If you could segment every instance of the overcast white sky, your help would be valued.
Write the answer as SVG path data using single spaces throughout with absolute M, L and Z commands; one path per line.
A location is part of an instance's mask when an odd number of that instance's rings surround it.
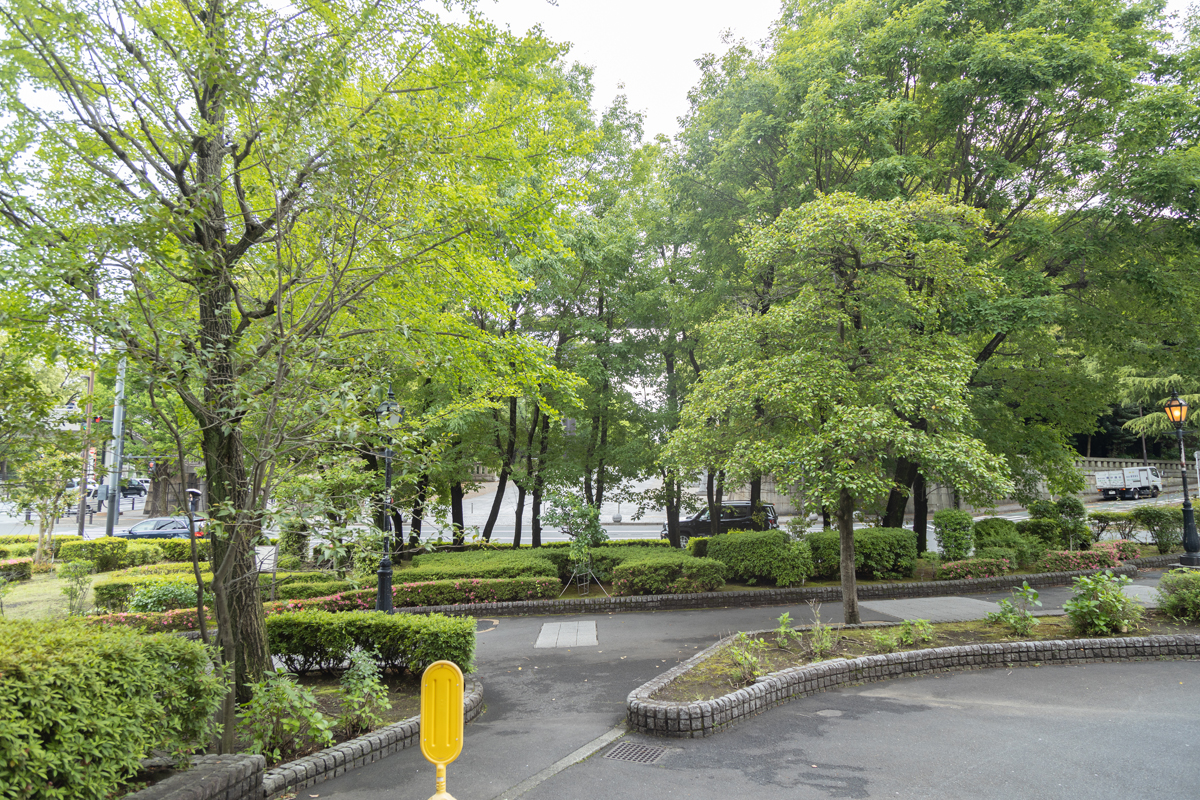
M 479 9 L 495 22 L 521 32 L 539 23 L 551 40 L 573 43 L 569 58 L 594 67 L 594 108 L 598 111 L 610 105 L 622 82 L 632 109 L 644 112 L 646 140 L 661 132 L 672 137 L 678 129 L 677 118 L 687 111 L 687 91 L 699 80 L 699 71 L 694 62 L 704 54 L 725 52 L 721 32 L 731 31 L 735 39 L 763 40 L 780 9 L 780 0 L 557 0 L 557 6 L 545 0 L 479 0 Z

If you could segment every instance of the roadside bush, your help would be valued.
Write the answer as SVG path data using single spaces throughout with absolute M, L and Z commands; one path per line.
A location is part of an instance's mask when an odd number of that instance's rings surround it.
M 1088 523 L 1092 530 L 1094 539 L 1098 541 L 1103 536 L 1108 533 L 1114 533 L 1117 539 L 1127 539 L 1131 534 L 1136 524 L 1128 512 L 1097 511 L 1088 515 Z
M 1158 595 L 1160 608 L 1174 618 L 1192 621 L 1200 621 L 1200 570 L 1175 569 L 1164 574 L 1158 583 Z
M 164 560 L 170 562 L 185 562 L 190 564 L 192 559 L 189 539 L 183 539 L 163 539 L 156 542 L 162 551 Z M 206 539 L 196 539 L 198 561 L 209 561 L 211 554 L 211 541 Z
M 648 555 L 645 559 L 629 560 L 614 567 L 612 571 L 613 595 L 680 594 L 712 591 L 722 587 L 725 582 L 726 565 L 712 558 L 697 558 L 675 551 Z
M 60 592 L 68 598 L 68 615 L 73 616 L 82 615 L 85 609 L 87 593 L 92 583 L 92 577 L 95 570 L 92 562 L 84 560 L 77 560 L 58 566 L 56 570 L 57 577 L 62 581 Z
M 154 564 L 162 560 L 163 552 L 160 546 L 156 543 L 149 542 L 129 541 L 120 561 L 120 566 L 124 568 Z
M 973 519 L 969 513 L 951 509 L 945 509 L 935 513 L 933 517 L 936 540 L 943 559 L 949 561 L 958 561 L 967 558 L 971 553 L 973 546 Z
M 388 687 L 381 681 L 381 671 L 374 653 L 362 649 L 350 654 L 350 666 L 343 674 L 340 680 L 342 691 L 342 713 L 338 719 L 338 725 L 346 735 L 352 737 L 371 730 L 384 722 L 383 713 L 392 707 L 388 697 Z
M 11 559 L 0 560 L 0 575 L 5 576 L 9 580 L 28 580 L 32 578 L 33 561 L 32 558 L 15 558 Z
M 691 537 L 688 542 L 687 549 L 689 554 L 695 557 L 702 558 L 707 556 L 709 537 Z
M 1110 552 L 1116 561 L 1120 562 L 1136 558 L 1140 556 L 1140 545 L 1136 542 L 1124 539 L 1118 539 L 1107 541 L 1099 542 L 1093 546 L 1093 550 L 1102 550 Z
M 753 584 L 760 580 L 769 580 L 779 587 L 800 584 L 812 573 L 812 553 L 806 542 L 792 542 L 786 533 L 777 530 L 733 532 L 711 538 L 706 556 L 726 564 L 726 578 Z
M 88 560 L 96 564 L 96 572 L 108 572 L 119 568 L 129 543 L 126 539 L 114 537 L 107 537 L 91 540 L 81 540 L 64 542 L 59 549 L 58 559 L 64 561 Z
M 0 560 L 19 557 L 23 555 L 31 555 L 36 552 L 37 534 L 17 534 L 0 536 Z M 59 549 L 63 543 L 71 541 L 77 542 L 82 541 L 82 537 L 76 535 L 58 534 L 52 536 L 50 540 L 51 546 L 51 558 L 57 557 Z M 25 546 L 33 545 L 28 551 L 24 552 Z
M 196 607 L 197 590 L 194 583 L 174 582 L 152 585 L 138 589 L 129 600 L 128 608 L 131 613 L 162 612 L 178 609 Z M 206 605 L 211 605 L 211 594 L 206 593 Z
M 1032 502 L 1026 507 L 1032 519 L 1049 519 L 1057 521 L 1060 516 L 1060 511 L 1056 503 L 1049 500 L 1040 499 Z
M 902 529 L 876 528 L 854 531 L 856 573 L 865 579 L 882 580 L 911 577 L 915 568 L 917 557 L 917 537 L 916 532 Z M 814 577 L 828 579 L 837 577 L 840 573 L 840 539 L 837 531 L 821 531 L 810 533 L 806 540 L 810 546 L 814 565 Z
M 1034 518 L 1016 522 L 1017 529 L 1020 534 L 1038 540 L 1046 549 L 1061 549 L 1063 542 L 1059 523 L 1054 519 Z
M 1168 554 L 1182 546 L 1183 523 L 1182 512 L 1180 508 L 1146 505 L 1136 506 L 1129 514 L 1137 525 L 1149 533 L 1160 554 Z
M 975 558 L 945 563 L 939 567 L 937 575 L 939 580 L 964 580 L 995 577 L 1011 573 L 1015 568 L 1015 562 L 1002 558 L 996 559 Z
M 1047 551 L 1039 563 L 1039 568 L 1045 572 L 1065 572 L 1109 568 L 1117 566 L 1113 553 L 1107 550 L 1093 550 L 1089 551 Z
M 975 543 L 977 555 L 982 549 L 993 548 L 1002 548 L 1015 550 L 1017 564 L 1023 568 L 1032 566 L 1039 560 L 1046 549 L 1046 545 L 1037 538 L 1019 533 L 1016 525 L 1009 520 L 996 518 L 977 521 L 975 528 Z
M 0 783 L 5 797 L 39 800 L 117 797 L 123 784 L 140 772 L 140 761 L 158 750 L 180 755 L 208 742 L 211 718 L 226 691 L 222 669 L 214 669 L 203 645 L 170 635 L 146 636 L 130 629 L 97 629 L 78 620 L 48 622 L 0 621 L 0 710 Z
M 94 587 L 96 604 L 111 611 L 120 611 L 125 609 L 136 591 L 149 586 L 173 583 L 182 583 L 194 587 L 195 579 L 190 563 L 158 564 L 131 568 L 113 573 Z M 296 573 L 282 572 L 276 574 L 276 589 L 278 598 L 280 592 L 308 583 L 329 582 L 331 573 L 313 571 Z M 261 573 L 258 577 L 261 596 L 265 600 L 269 597 L 272 578 L 271 573 Z M 201 578 L 209 589 L 213 574 L 204 567 L 201 572 Z M 296 587 L 293 591 L 304 592 Z
M 314 670 L 331 671 L 344 664 L 354 649 L 378 652 L 381 665 L 398 671 L 407 670 L 417 674 L 434 661 L 445 659 L 454 662 L 466 673 L 472 671 L 475 642 L 475 619 L 470 617 L 450 617 L 438 614 L 380 614 L 372 611 L 340 613 L 309 610 L 268 615 L 266 625 L 271 651 L 292 672 L 303 674 Z
M 1076 577 L 1073 582 L 1074 587 L 1072 599 L 1066 602 L 1063 607 L 1074 628 L 1080 633 L 1092 635 L 1109 635 L 1128 632 L 1140 623 L 1143 609 L 1137 600 L 1124 594 L 1121 588 L 1133 582 L 1128 576 L 1114 576 L 1110 571 L 1089 576 Z
M 1019 559 L 1017 555 L 1017 550 L 1013 548 L 997 547 L 976 547 L 974 558 L 979 559 L 1007 559 L 1015 568 L 1019 563 Z

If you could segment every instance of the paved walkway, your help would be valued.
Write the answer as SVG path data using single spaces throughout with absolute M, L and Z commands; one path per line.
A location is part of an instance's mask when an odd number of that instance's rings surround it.
M 449 769 L 448 791 L 460 800 L 681 797 L 694 798 L 954 797 L 1185 797 L 1194 794 L 1200 755 L 1200 663 L 1126 664 L 966 673 L 849 688 L 792 702 L 706 740 L 662 740 L 624 732 L 625 697 L 634 688 L 732 631 L 772 628 L 785 610 L 798 625 L 812 621 L 808 606 L 480 620 L 476 669 L 485 686 L 485 713 L 467 728 L 463 754 Z M 433 791 L 433 770 L 414 748 L 306 790 L 298 795 L 351 800 L 426 800 Z M 981 617 L 1006 593 L 968 597 L 881 601 L 860 604 L 865 621 L 897 621 L 910 610 L 922 611 L 920 618 Z M 606 757 L 621 742 L 666 749 L 653 763 L 623 761 Z M 1071 594 L 1068 586 L 1041 590 L 1045 611 L 1056 611 Z M 1135 594 L 1151 593 L 1160 573 L 1150 573 L 1130 587 Z M 822 620 L 840 622 L 840 605 L 823 607 Z

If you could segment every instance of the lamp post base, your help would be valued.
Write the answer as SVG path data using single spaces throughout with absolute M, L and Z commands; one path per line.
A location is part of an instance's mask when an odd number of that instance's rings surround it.
M 1179 566 L 1183 567 L 1200 569 L 1200 553 L 1184 553 L 1180 558 Z

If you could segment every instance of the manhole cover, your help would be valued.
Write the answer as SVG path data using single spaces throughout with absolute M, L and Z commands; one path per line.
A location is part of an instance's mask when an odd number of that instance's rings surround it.
M 649 746 L 628 742 L 620 742 L 606 753 L 605 758 L 631 762 L 648 764 L 655 763 L 667 753 L 665 748 Z

